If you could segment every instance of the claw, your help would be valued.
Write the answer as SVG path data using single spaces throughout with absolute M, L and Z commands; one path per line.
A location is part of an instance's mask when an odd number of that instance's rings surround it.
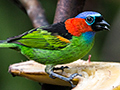
M 83 76 L 81 74 L 75 73 L 73 74 L 69 77 L 71 80 L 75 77 L 79 75 L 79 76 Z
M 82 77 L 82 75 L 77 73 L 75 73 L 71 75 L 68 79 L 70 79 L 68 81 L 71 85 L 73 89 L 76 85 L 73 85 L 72 79 L 77 76 L 78 76 L 78 75 Z
M 62 72 L 63 72 L 65 68 L 70 68 L 67 66 L 62 66 L 60 67 L 55 67 L 54 66 L 53 71 L 56 70 L 62 70 Z

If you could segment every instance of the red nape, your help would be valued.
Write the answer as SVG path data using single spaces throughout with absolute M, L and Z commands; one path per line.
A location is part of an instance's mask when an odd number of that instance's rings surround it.
M 91 27 L 92 26 L 87 25 L 87 22 L 86 24 L 85 19 L 79 18 L 72 18 L 65 21 L 65 26 L 68 31 L 71 35 L 78 36 L 82 35 L 80 34 L 83 33 L 90 31 L 93 31 Z

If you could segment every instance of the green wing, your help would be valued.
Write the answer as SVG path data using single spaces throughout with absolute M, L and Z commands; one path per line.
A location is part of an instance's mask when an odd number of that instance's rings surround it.
M 56 50 L 61 49 L 65 47 L 71 43 L 68 43 L 59 39 L 59 38 L 55 36 L 57 35 L 52 35 L 51 32 L 45 31 L 47 30 L 43 30 L 39 28 L 36 30 L 31 30 L 26 33 L 23 34 L 20 38 L 15 41 L 16 42 L 22 44 L 20 45 L 24 45 L 30 47 L 43 49 L 47 49 L 54 50 L 55 49 Z

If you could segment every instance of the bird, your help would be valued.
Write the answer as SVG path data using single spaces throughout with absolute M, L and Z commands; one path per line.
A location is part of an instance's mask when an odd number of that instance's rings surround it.
M 109 28 L 110 25 L 105 21 L 103 17 L 99 12 L 91 11 L 85 11 L 78 14 L 78 15 L 72 18 L 69 18 L 65 20 L 62 22 L 56 23 L 48 26 L 44 26 L 36 28 L 33 29 L 25 32 L 25 33 L 12 37 L 8 38 L 5 40 L 1 40 L 0 43 L 0 47 L 3 48 L 8 48 L 16 50 L 20 52 L 29 59 L 35 60 L 35 61 L 40 63 L 46 65 L 45 71 L 51 78 L 56 77 L 70 83 L 73 88 L 74 86 L 71 80 L 76 76 L 81 74 L 74 73 L 69 77 L 65 77 L 54 72 L 55 66 L 59 64 L 63 64 L 72 62 L 82 58 L 83 57 L 90 51 L 94 44 L 95 38 L 96 33 L 100 31 L 107 30 L 107 31 L 111 30 Z M 56 69 L 60 69 L 62 68 L 58 68 Z

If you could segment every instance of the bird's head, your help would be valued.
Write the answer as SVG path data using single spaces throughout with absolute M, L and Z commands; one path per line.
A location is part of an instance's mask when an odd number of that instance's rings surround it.
M 71 35 L 78 36 L 79 36 L 83 33 L 91 31 L 95 32 L 103 30 L 111 30 L 107 27 L 111 26 L 103 19 L 103 17 L 100 13 L 91 11 L 87 11 L 83 12 L 79 14 L 74 18 L 71 18 L 65 21 L 65 26 L 68 31 Z

